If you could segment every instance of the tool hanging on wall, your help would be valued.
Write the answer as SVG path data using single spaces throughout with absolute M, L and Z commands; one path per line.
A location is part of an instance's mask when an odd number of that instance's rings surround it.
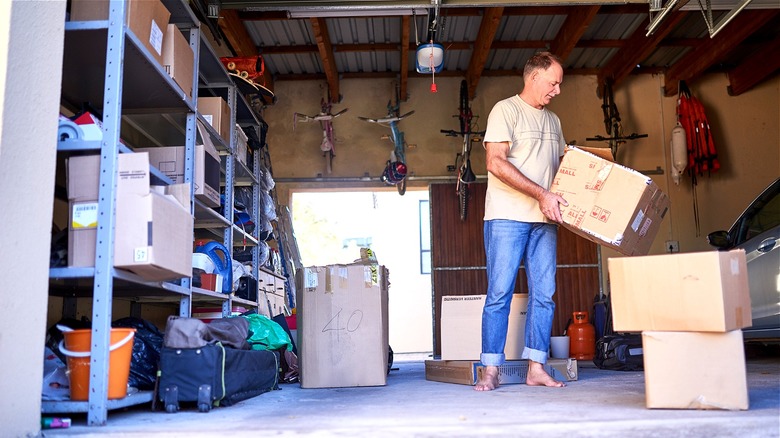
M 693 188 L 694 212 L 694 217 L 696 228 L 696 236 L 700 236 L 700 227 L 696 189 L 699 176 L 716 172 L 720 169 L 720 165 L 714 143 L 711 128 L 706 116 L 702 103 L 692 94 L 685 81 L 680 81 L 678 89 L 678 104 L 677 109 L 678 121 L 685 131 L 687 139 L 687 145 L 688 159 L 687 168 Z

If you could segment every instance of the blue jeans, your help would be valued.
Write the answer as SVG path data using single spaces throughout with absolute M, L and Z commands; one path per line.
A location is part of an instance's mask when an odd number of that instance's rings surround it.
M 489 220 L 484 223 L 484 242 L 487 260 L 488 291 L 482 315 L 482 347 L 481 362 L 487 366 L 499 366 L 505 361 L 504 347 L 506 343 L 510 305 L 521 261 L 525 258 L 525 269 L 528 281 L 529 296 L 525 332 L 525 345 L 521 358 L 541 363 L 547 362 L 555 304 L 552 298 L 556 288 L 557 224 L 529 223 L 507 220 Z

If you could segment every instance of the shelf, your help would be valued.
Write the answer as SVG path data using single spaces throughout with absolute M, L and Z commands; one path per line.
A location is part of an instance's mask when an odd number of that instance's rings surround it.
M 176 294 L 180 297 L 190 295 L 189 290 L 173 282 L 148 281 L 133 273 L 115 268 L 111 270 L 114 280 L 114 295 L 118 297 L 149 296 Z M 57 296 L 76 296 L 87 297 L 92 295 L 92 288 L 94 284 L 95 267 L 64 267 L 62 268 L 53 268 L 49 269 L 50 285 L 49 294 Z
M 41 411 L 43 414 L 58 413 L 81 413 L 89 411 L 89 401 L 77 401 L 63 400 L 59 401 L 47 400 L 42 400 Z M 121 399 L 111 400 L 107 400 L 106 406 L 108 410 L 118 409 L 137 405 L 150 402 L 154 399 L 154 391 L 140 391 L 135 393 L 129 394 L 125 397 Z
M 65 42 L 63 55 L 62 98 L 76 109 L 85 101 L 99 108 L 104 100 L 105 60 L 107 43 L 108 21 L 91 21 L 89 22 L 65 22 Z M 139 41 L 128 28 L 126 35 L 122 95 L 123 111 L 141 111 L 153 108 L 160 113 L 170 113 L 194 111 L 192 102 Z

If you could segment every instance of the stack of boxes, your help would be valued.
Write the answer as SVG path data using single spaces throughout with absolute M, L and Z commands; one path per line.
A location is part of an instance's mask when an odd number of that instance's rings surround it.
M 752 320 L 745 253 L 742 249 L 726 252 L 708 252 L 609 259 L 608 263 L 611 291 L 614 331 L 619 332 L 642 331 L 647 408 L 655 408 L 744 410 L 748 408 L 748 398 L 742 328 L 749 327 Z

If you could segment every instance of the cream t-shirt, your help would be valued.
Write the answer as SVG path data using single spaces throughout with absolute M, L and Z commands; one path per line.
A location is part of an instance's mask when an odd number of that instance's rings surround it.
M 565 144 L 559 118 L 552 112 L 546 109 L 536 109 L 522 100 L 518 94 L 497 103 L 490 112 L 483 144 L 490 142 L 510 142 L 507 160 L 522 172 L 525 176 L 547 190 L 551 186 L 559 165 L 560 157 L 564 154 Z M 505 184 L 488 171 L 488 180 L 484 220 L 499 219 L 506 219 L 527 222 L 550 222 L 542 213 L 535 199 Z

